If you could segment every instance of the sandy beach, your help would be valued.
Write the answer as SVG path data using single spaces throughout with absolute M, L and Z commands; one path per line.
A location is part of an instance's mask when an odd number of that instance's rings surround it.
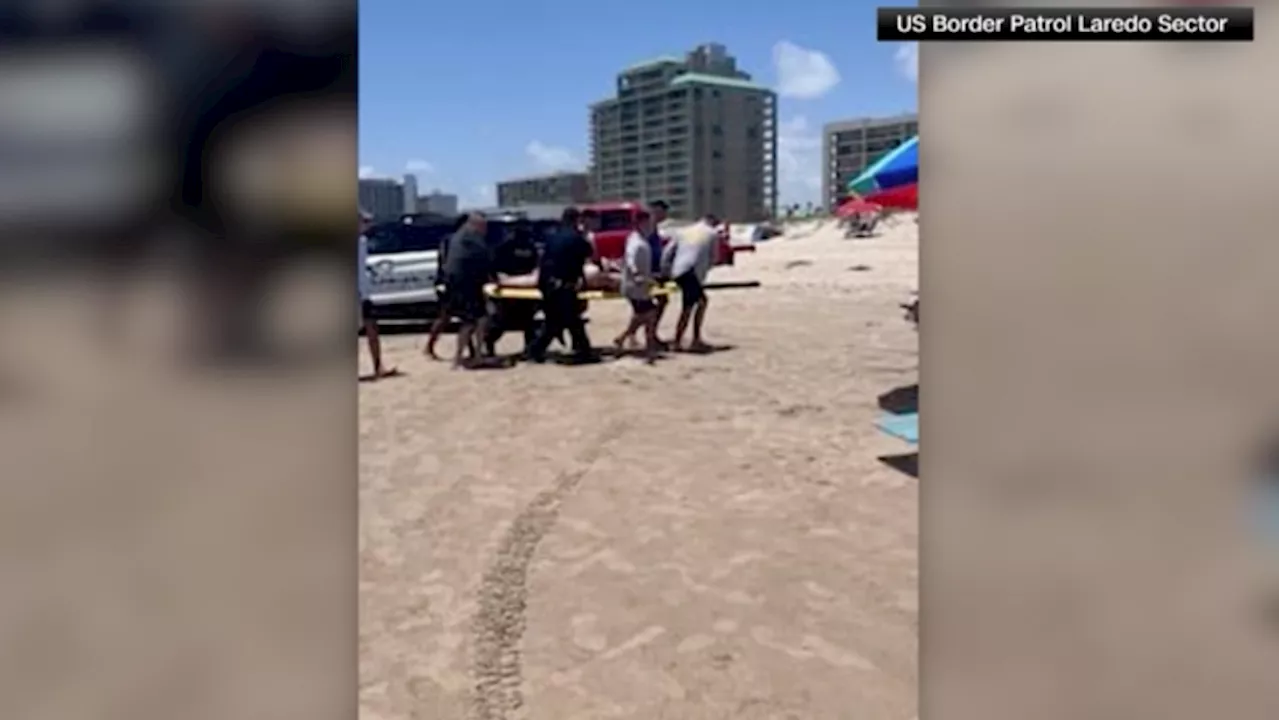
M 361 709 L 363 719 L 576 719 L 913 720 L 917 695 L 917 480 L 877 458 L 911 452 L 909 445 L 876 432 L 877 395 L 916 383 L 917 337 L 898 306 L 917 285 L 917 226 L 902 217 L 871 239 L 847 240 L 832 225 L 802 224 L 712 274 L 711 281 L 760 280 L 761 288 L 712 292 L 706 336 L 727 349 L 707 356 L 672 355 L 652 367 L 630 358 L 584 367 L 519 365 L 505 370 L 458 372 L 421 357 L 422 334 L 385 337 L 388 357 L 406 376 L 360 386 L 361 616 Z M 626 322 L 625 302 L 593 303 L 588 329 L 599 347 Z M 519 350 L 519 338 L 507 338 L 500 350 Z

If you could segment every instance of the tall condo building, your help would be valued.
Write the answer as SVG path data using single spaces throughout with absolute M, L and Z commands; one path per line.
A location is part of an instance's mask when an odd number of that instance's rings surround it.
M 667 201 L 675 218 L 694 218 L 710 213 L 732 221 L 754 221 L 774 216 L 777 202 L 777 105 L 775 92 L 751 81 L 751 76 L 737 68 L 736 61 L 721 44 L 703 44 L 683 57 L 663 57 L 631 66 L 616 76 L 616 96 L 591 105 L 592 189 L 595 201 Z
M 412 174 L 406 174 L 403 176 L 402 189 L 402 212 L 405 214 L 413 214 L 418 212 L 418 198 L 417 177 Z
M 417 212 L 449 216 L 457 216 L 459 211 L 459 204 L 457 195 L 444 193 L 438 190 L 434 190 L 427 194 L 419 196 L 417 200 Z
M 390 178 L 363 178 L 358 180 L 358 202 L 362 208 L 373 215 L 376 221 L 382 222 L 398 220 L 403 212 L 404 208 L 404 191 L 400 183 Z
M 589 175 L 585 172 L 562 172 L 548 175 L 514 179 L 498 182 L 496 188 L 496 197 L 499 206 L 510 207 L 525 205 L 550 204 L 572 205 L 590 202 Z
M 822 182 L 823 202 L 828 209 L 834 209 L 846 195 L 847 184 L 873 163 L 893 149 L 918 134 L 918 117 L 915 113 L 888 117 L 868 117 L 829 123 L 823 128 L 823 169 Z

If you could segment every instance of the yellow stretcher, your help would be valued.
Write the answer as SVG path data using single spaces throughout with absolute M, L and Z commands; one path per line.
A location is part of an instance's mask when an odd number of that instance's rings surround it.
M 542 300 L 542 294 L 537 288 L 527 287 L 504 287 L 494 283 L 485 284 L 484 290 L 487 297 L 494 299 L 525 300 Z M 601 290 L 583 290 L 578 293 L 578 299 L 587 301 L 624 299 L 620 292 Z M 654 287 L 652 291 L 654 295 L 671 295 L 679 292 L 676 283 L 668 283 Z

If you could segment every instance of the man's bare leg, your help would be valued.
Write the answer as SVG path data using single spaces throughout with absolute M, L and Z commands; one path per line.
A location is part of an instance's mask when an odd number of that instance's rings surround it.
M 447 325 L 449 320 L 449 315 L 442 309 L 430 328 L 429 336 L 423 350 L 424 354 L 434 360 L 440 359 L 436 352 L 436 346 L 442 333 Z
M 668 297 L 665 295 L 658 295 L 654 298 L 655 306 L 652 320 L 655 334 L 656 334 L 668 303 Z M 637 332 L 643 327 L 642 323 L 625 335 L 625 341 L 628 347 L 635 349 L 639 347 L 637 336 Z M 659 338 L 656 342 L 660 348 L 667 344 Z
M 693 314 L 693 335 L 690 349 L 696 351 L 705 351 L 711 347 L 703 340 L 703 327 L 706 313 L 709 302 L 707 298 L 703 297 L 697 304 Z
M 374 373 L 374 378 L 386 377 L 395 373 L 395 369 L 386 369 L 383 364 L 382 351 L 379 333 L 376 321 L 367 319 L 363 322 L 366 341 L 373 365 Z
M 659 328 L 669 302 L 669 297 L 666 295 L 657 295 L 655 299 L 656 308 L 653 319 L 653 328 L 655 336 L 655 340 L 659 346 L 667 344 L 658 336 Z
M 693 309 L 689 307 L 682 307 L 677 323 L 674 337 L 673 346 L 676 350 L 683 350 L 684 337 L 692 314 Z
M 466 355 L 472 351 L 472 341 L 474 330 L 474 323 L 464 322 L 458 329 L 457 333 L 455 353 L 453 363 L 455 369 L 466 366 L 467 360 Z
M 645 338 L 645 359 L 647 364 L 653 364 L 656 360 L 661 350 L 660 343 L 657 336 L 657 329 L 658 313 L 654 312 L 649 315 L 644 324 Z
M 649 318 L 649 314 L 642 314 L 633 312 L 628 324 L 622 333 L 614 339 L 613 344 L 616 350 L 620 352 L 625 348 L 634 348 L 636 345 L 636 333 L 640 328 L 645 327 Z

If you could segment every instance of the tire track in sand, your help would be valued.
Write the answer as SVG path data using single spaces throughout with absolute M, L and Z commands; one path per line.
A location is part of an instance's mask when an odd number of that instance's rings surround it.
M 474 720 L 505 720 L 523 705 L 522 685 L 523 681 L 521 644 L 526 622 L 528 568 L 537 547 L 556 522 L 563 502 L 571 496 L 600 457 L 604 448 L 622 435 L 626 429 L 623 423 L 615 422 L 606 426 L 600 436 L 578 458 L 579 468 L 560 473 L 553 485 L 536 496 L 509 526 L 482 578 L 478 596 L 478 608 L 472 623 L 473 661 L 472 665 L 473 691 L 470 717 Z

